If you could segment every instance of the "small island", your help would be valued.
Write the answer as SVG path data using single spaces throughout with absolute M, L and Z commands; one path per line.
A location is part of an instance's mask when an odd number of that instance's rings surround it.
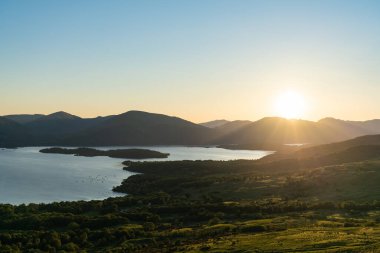
M 51 148 L 40 149 L 40 153 L 61 154 L 68 154 L 78 156 L 92 157 L 99 156 L 107 156 L 112 158 L 135 159 L 163 158 L 166 158 L 170 155 L 167 153 L 163 153 L 156 151 L 145 149 L 128 149 L 106 150 L 99 150 L 91 148 L 76 148 L 70 149 L 66 148 L 55 147 Z

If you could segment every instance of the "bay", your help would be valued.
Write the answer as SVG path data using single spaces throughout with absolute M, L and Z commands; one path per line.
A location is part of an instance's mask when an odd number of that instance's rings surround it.
M 122 162 L 127 159 L 118 159 L 106 157 L 82 157 L 69 155 L 55 154 L 44 154 L 39 152 L 39 150 L 46 147 L 27 147 L 15 149 L 0 149 L 0 203 L 20 204 L 25 203 L 46 203 L 58 201 L 93 200 L 101 199 L 123 195 L 113 192 L 112 188 L 120 184 L 122 180 L 134 174 L 123 170 Z M 147 161 L 158 160 L 162 161 L 167 160 L 224 160 L 247 159 L 258 159 L 272 153 L 271 151 L 249 150 L 230 150 L 212 147 L 156 146 L 151 147 L 101 147 L 97 149 L 145 148 L 171 154 L 168 158 L 162 159 L 146 159 Z

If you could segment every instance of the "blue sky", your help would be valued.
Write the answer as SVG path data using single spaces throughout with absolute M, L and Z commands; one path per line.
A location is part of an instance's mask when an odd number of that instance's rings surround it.
M 62 110 L 85 117 L 119 113 L 134 109 L 176 115 L 197 122 L 220 118 L 253 120 L 266 116 L 276 115 L 273 105 L 280 94 L 289 90 L 296 91 L 304 97 L 307 105 L 303 118 L 315 120 L 327 116 L 357 120 L 380 118 L 380 22 L 380 1 L 292 0 L 232 1 L 215 0 L 171 1 L 120 1 L 115 0 L 107 1 L 21 1 L 1 0 L 0 5 L 0 115 L 16 113 L 49 113 Z

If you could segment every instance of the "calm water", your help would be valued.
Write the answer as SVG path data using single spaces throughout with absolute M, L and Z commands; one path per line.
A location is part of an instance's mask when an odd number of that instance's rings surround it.
M 69 155 L 53 154 L 45 154 L 39 153 L 40 147 L 29 147 L 12 150 L 0 149 L 0 203 L 9 203 L 13 204 L 28 203 L 37 203 L 58 201 L 81 200 L 102 199 L 114 196 L 121 196 L 119 194 L 112 192 L 112 187 L 119 185 L 122 180 L 134 174 L 123 170 L 121 162 L 125 160 L 105 157 L 78 157 Z M 258 159 L 272 152 L 266 151 L 230 150 L 215 148 L 188 147 L 173 146 L 171 147 L 143 147 L 150 149 L 170 154 L 169 158 L 165 159 L 147 159 L 150 160 L 222 160 L 245 159 Z M 110 149 L 110 147 L 100 149 Z

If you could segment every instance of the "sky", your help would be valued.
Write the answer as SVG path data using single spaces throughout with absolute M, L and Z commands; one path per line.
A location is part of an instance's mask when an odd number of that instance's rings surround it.
M 296 92 L 304 100 L 301 118 L 315 121 L 326 116 L 349 120 L 366 120 L 380 117 L 380 1 L 320 0 L 159 0 L 82 0 L 68 1 L 34 0 L 0 0 L 0 115 L 41 113 L 46 114 L 61 110 L 84 117 L 117 114 L 131 110 L 140 110 L 178 116 L 196 122 L 218 119 L 240 119 L 255 120 L 268 116 L 281 116 L 275 106 L 284 93 Z

